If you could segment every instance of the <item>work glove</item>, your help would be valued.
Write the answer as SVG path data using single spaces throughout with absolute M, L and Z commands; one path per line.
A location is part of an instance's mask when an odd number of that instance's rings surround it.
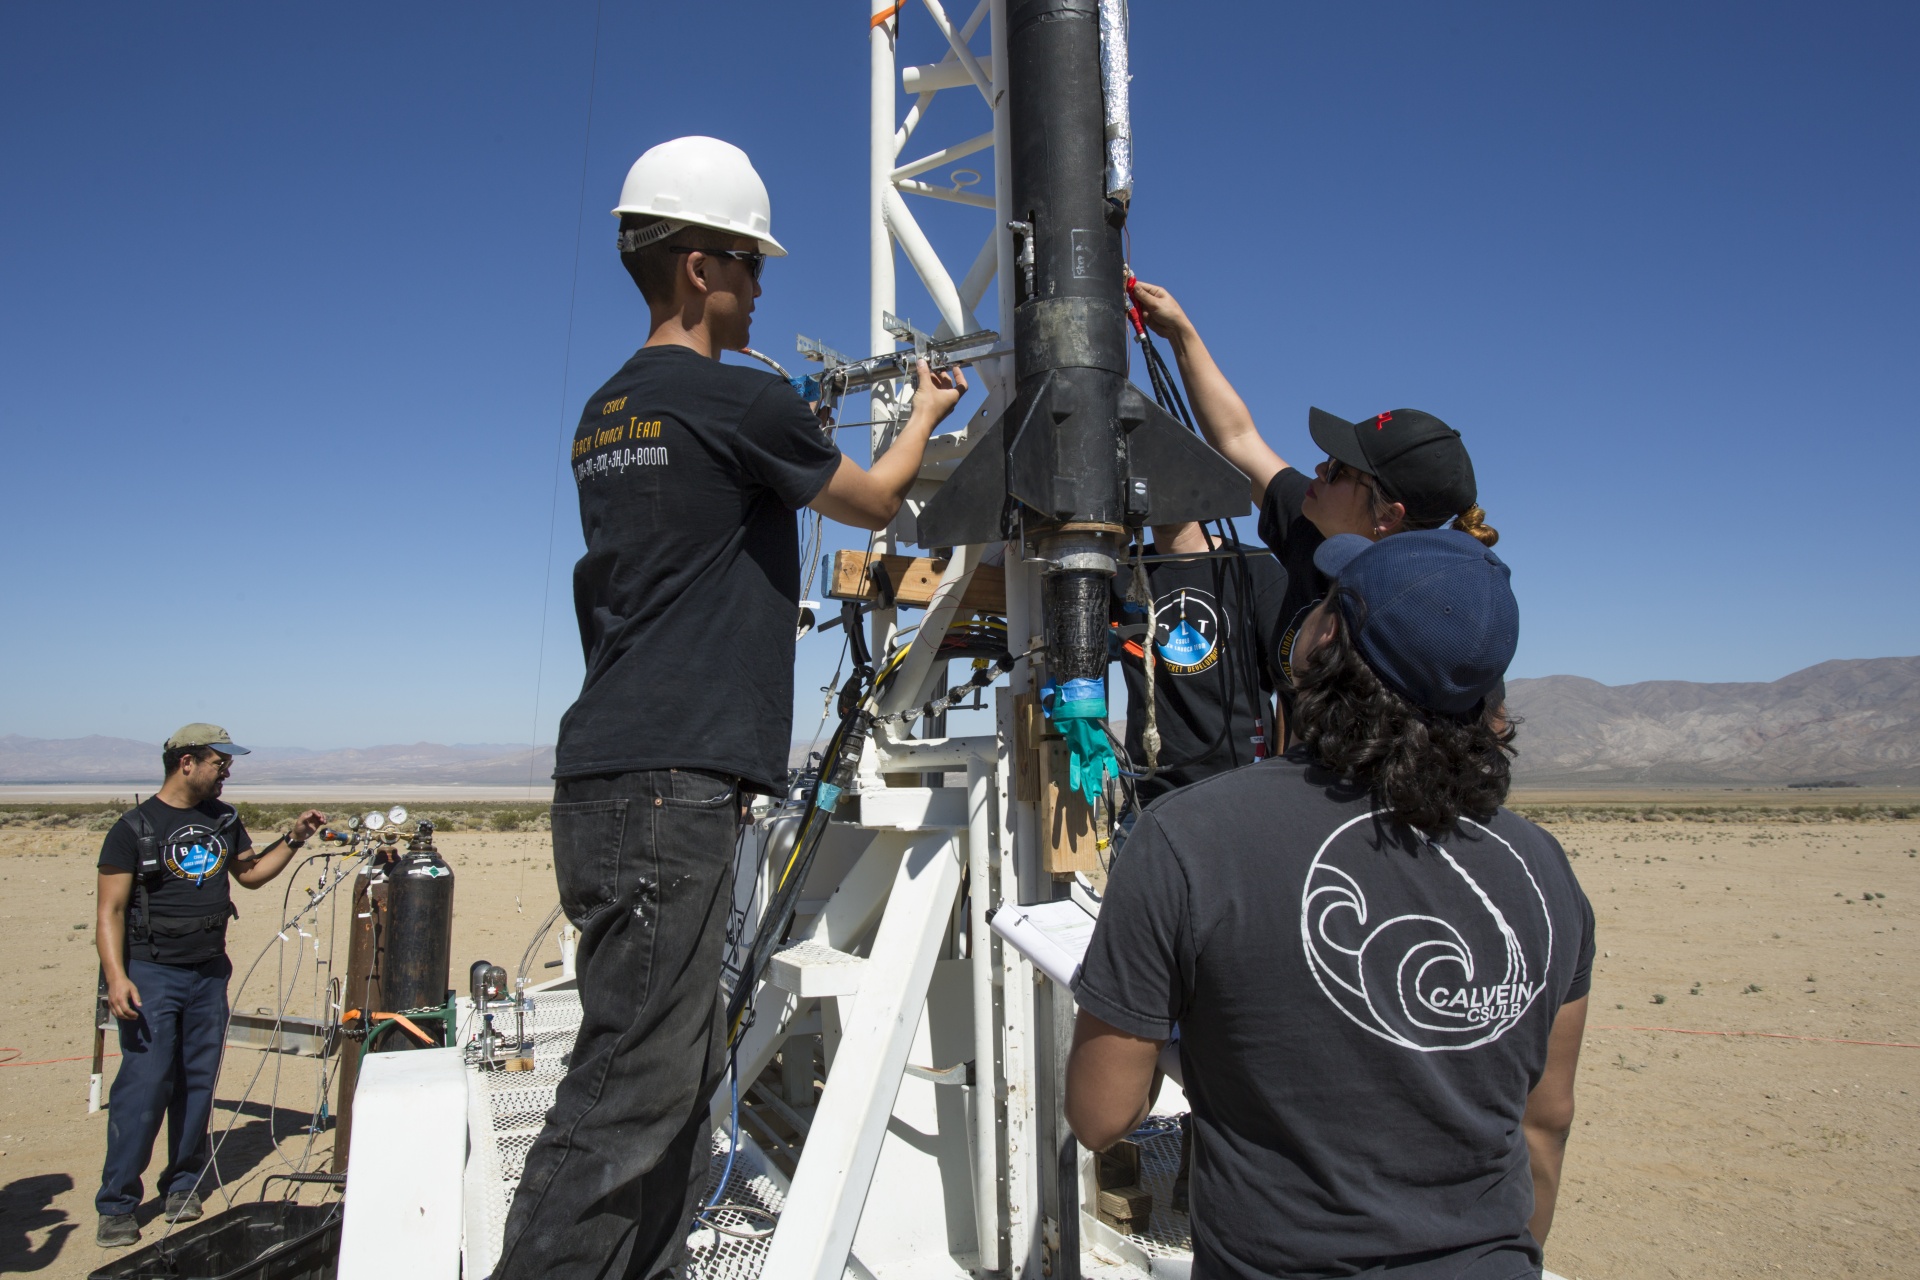
M 1082 678 L 1048 688 L 1052 697 L 1049 716 L 1068 743 L 1070 755 L 1070 786 L 1081 793 L 1091 807 L 1098 803 L 1107 779 L 1119 776 L 1118 762 L 1104 729 L 1107 712 L 1104 680 Z

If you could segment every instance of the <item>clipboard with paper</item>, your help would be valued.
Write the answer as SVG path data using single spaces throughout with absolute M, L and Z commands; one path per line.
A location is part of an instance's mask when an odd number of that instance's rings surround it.
M 1098 919 L 1075 899 L 1023 906 L 1007 905 L 996 910 L 989 919 L 990 926 L 1007 944 L 1013 946 L 1047 976 L 1071 992 L 1080 971 Z M 1177 1026 L 1173 1037 L 1161 1049 L 1158 1065 L 1161 1072 L 1183 1086 L 1183 1075 L 1179 1055 L 1179 1039 Z

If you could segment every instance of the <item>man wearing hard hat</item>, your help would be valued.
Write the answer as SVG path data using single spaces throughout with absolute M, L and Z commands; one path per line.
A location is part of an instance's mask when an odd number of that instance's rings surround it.
M 786 254 L 771 234 L 768 192 L 743 151 L 717 139 L 685 136 L 652 148 L 631 167 L 618 204 L 620 257 L 649 307 L 647 343 L 588 401 L 570 451 L 587 551 L 574 568 L 575 604 L 587 669 L 582 689 L 558 732 L 552 821 L 555 871 L 562 908 L 581 933 L 576 958 L 583 1018 L 567 1074 L 528 1159 L 509 1215 L 495 1279 L 670 1275 L 678 1266 L 709 1157 L 705 1082 L 719 1074 L 726 1040 L 718 999 L 742 792 L 782 793 L 788 764 L 800 549 L 796 513 L 804 506 L 861 529 L 885 528 L 917 476 L 927 438 L 966 390 L 960 374 L 920 369 L 911 418 L 890 449 L 865 470 L 840 453 L 786 380 L 718 357 L 745 348 L 765 259 Z

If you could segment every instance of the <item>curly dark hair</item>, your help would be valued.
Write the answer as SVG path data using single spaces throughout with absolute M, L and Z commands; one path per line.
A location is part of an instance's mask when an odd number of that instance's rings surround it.
M 1457 717 L 1421 710 L 1386 686 L 1364 662 L 1352 642 L 1340 607 L 1341 591 L 1337 585 L 1327 598 L 1336 623 L 1331 636 L 1296 674 L 1295 729 L 1310 753 L 1325 767 L 1368 786 L 1378 804 L 1400 821 L 1431 835 L 1449 830 L 1462 814 L 1480 821 L 1489 820 L 1508 795 L 1515 723 L 1502 706 L 1486 704 L 1476 717 Z

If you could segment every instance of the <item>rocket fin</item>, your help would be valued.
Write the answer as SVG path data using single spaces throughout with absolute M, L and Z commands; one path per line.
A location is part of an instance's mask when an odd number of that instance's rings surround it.
M 1019 494 L 1010 479 L 1009 455 L 1013 455 L 1014 471 L 1051 475 L 1051 416 L 1035 412 L 1048 403 L 1053 377 L 1050 370 L 1031 394 L 1017 398 L 985 434 L 918 515 L 915 540 L 921 547 L 954 546 L 1000 541 L 1012 536 L 1011 504 Z M 1019 415 L 1009 444 L 1009 418 Z
M 1055 431 L 1059 423 L 1071 414 L 1074 405 L 1071 384 L 1056 381 L 1054 370 L 1047 370 L 1039 384 L 1015 403 L 1020 417 L 1006 444 L 1006 493 L 1036 512 L 1052 514 L 1056 506 L 1057 466 Z
M 987 430 L 918 514 L 915 541 L 922 547 L 947 547 L 1003 541 L 1008 502 L 1006 475 L 1005 415 Z
M 1248 481 L 1242 473 L 1205 442 L 1128 382 L 1121 394 L 1120 417 L 1127 438 L 1130 476 L 1147 481 L 1147 523 L 1163 525 L 1243 516 L 1251 510 Z

